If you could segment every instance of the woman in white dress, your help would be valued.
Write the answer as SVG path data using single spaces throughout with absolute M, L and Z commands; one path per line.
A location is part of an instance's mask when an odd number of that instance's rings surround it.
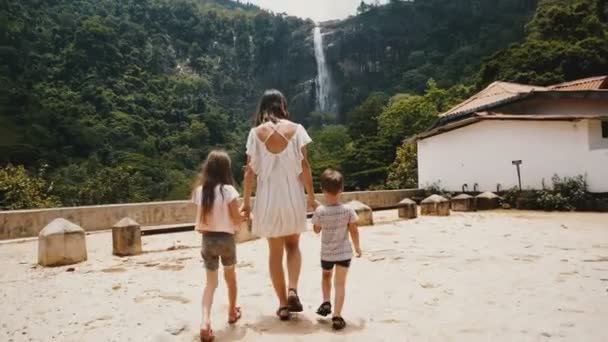
M 256 191 L 252 214 L 252 232 L 259 237 L 267 238 L 269 249 L 269 267 L 271 280 L 279 302 L 277 314 L 281 320 L 289 320 L 292 312 L 301 312 L 302 308 L 297 291 L 302 260 L 299 245 L 299 234 L 307 230 L 306 207 L 316 208 L 311 170 L 307 155 L 306 145 L 312 141 L 303 126 L 290 121 L 285 97 L 277 90 L 267 90 L 261 98 L 255 118 L 255 127 L 251 129 L 247 142 L 247 165 L 245 175 L 243 198 L 243 212 L 251 213 L 251 195 L 255 183 Z M 287 258 L 287 266 L 288 282 L 286 286 L 283 264 L 284 251 Z

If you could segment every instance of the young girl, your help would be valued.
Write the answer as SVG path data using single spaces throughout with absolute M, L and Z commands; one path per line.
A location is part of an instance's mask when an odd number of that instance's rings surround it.
M 211 151 L 204 163 L 200 174 L 193 190 L 193 202 L 197 205 L 196 230 L 202 234 L 202 248 L 201 252 L 206 270 L 206 284 L 203 295 L 202 305 L 203 309 L 200 336 L 201 342 L 213 341 L 214 336 L 211 328 L 210 313 L 215 290 L 218 284 L 218 271 L 220 259 L 224 269 L 224 276 L 228 290 L 229 303 L 228 318 L 228 324 L 235 324 L 241 317 L 240 308 L 236 306 L 237 288 L 235 268 L 236 262 L 236 248 L 234 235 L 237 228 L 245 219 L 240 213 L 237 200 L 239 195 L 233 185 L 234 183 L 229 155 L 222 151 Z

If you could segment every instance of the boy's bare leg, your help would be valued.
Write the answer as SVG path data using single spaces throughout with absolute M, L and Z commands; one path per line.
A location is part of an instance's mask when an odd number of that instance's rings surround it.
M 214 294 L 216 289 L 218 285 L 218 271 L 213 271 L 207 270 L 206 275 L 206 283 L 203 294 L 202 305 L 202 314 L 201 329 L 209 329 L 211 324 L 211 309 L 213 302 Z
M 322 286 L 323 302 L 330 302 L 331 300 L 331 290 L 332 282 L 333 270 L 328 270 L 330 271 L 323 270 L 322 275 Z
M 232 314 L 236 308 L 237 290 L 237 285 L 235 265 L 227 267 L 224 267 L 224 277 L 227 287 L 228 291 L 229 309 L 229 314 Z
M 284 242 L 282 238 L 268 238 L 269 252 L 269 268 L 271 280 L 281 307 L 286 306 L 287 304 L 287 292 L 283 267 Z
M 345 286 L 348 270 L 349 268 L 336 265 L 335 276 L 334 280 L 335 294 L 335 306 L 333 316 L 336 317 L 342 317 L 342 311 L 345 299 Z

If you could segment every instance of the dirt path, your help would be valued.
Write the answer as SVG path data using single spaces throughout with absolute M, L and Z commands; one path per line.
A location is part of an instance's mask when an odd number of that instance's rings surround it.
M 339 335 L 331 331 L 330 323 L 315 316 L 314 311 L 320 303 L 319 237 L 306 233 L 302 239 L 304 261 L 300 292 L 306 311 L 291 322 L 281 323 L 273 316 L 276 306 L 266 269 L 266 242 L 259 240 L 238 246 L 239 296 L 245 318 L 233 329 L 226 325 L 226 289 L 221 285 L 216 296 L 214 326 L 220 341 L 481 341 L 606 341 L 608 328 L 608 214 L 548 213 L 498 211 L 489 213 L 454 214 L 447 218 L 422 218 L 412 221 L 386 222 L 397 218 L 395 212 L 385 212 L 375 218 L 385 222 L 362 230 L 363 258 L 354 261 L 349 278 L 345 316 L 350 326 Z M 144 249 L 149 252 L 137 257 L 122 259 L 111 256 L 111 234 L 94 234 L 87 237 L 89 260 L 68 272 L 68 267 L 45 269 L 35 265 L 37 242 L 0 245 L 0 296 L 3 306 L 0 315 L 0 341 L 195 341 L 197 333 L 203 272 L 198 249 L 199 237 L 194 233 L 144 237 Z

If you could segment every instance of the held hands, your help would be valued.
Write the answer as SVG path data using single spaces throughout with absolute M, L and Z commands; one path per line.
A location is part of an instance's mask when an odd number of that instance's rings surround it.
M 251 214 L 251 209 L 249 204 L 247 203 L 248 204 L 243 204 L 240 209 L 241 219 L 242 219 L 241 223 L 248 222 L 246 221 L 250 220 Z
M 310 196 L 312 197 L 308 197 L 308 203 L 309 207 L 311 207 L 314 211 L 319 205 L 319 204 L 316 200 L 314 196 Z
M 250 205 L 249 203 L 245 203 L 241 206 L 240 211 L 244 217 L 249 218 L 251 210 Z

